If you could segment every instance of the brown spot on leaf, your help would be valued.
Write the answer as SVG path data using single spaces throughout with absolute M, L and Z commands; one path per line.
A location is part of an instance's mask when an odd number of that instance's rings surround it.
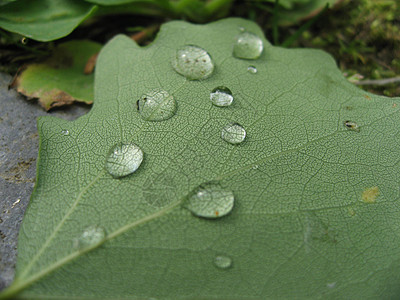
M 40 105 L 46 110 L 48 110 L 54 107 L 55 107 L 72 104 L 74 102 L 75 98 L 63 91 L 57 89 L 53 89 L 53 90 L 43 93 L 41 98 L 39 100 Z
M 356 211 L 352 208 L 349 208 L 348 211 L 349 215 L 352 217 L 356 215 Z
M 379 188 L 376 186 L 373 187 L 365 189 L 362 193 L 362 198 L 363 202 L 368 203 L 375 203 L 376 201 L 376 199 L 379 195 Z

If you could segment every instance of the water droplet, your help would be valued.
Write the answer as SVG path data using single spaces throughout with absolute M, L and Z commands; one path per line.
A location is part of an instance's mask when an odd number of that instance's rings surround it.
M 190 80 L 197 80 L 204 79 L 210 76 L 214 69 L 214 65 L 212 60 L 209 54 L 203 49 L 199 47 L 192 45 L 187 45 L 178 49 L 174 58 L 172 62 L 173 67 L 175 71 L 184 76 Z
M 245 32 L 246 31 L 244 27 L 239 27 L 239 31 L 241 32 Z
M 327 283 L 327 287 L 331 289 L 335 288 L 336 284 L 336 282 L 330 282 L 332 283 Z
M 234 196 L 232 192 L 228 190 L 223 189 L 220 185 L 214 182 L 209 182 L 201 185 L 192 191 L 185 202 L 185 207 L 189 210 L 195 215 L 200 217 L 209 218 L 219 218 L 224 216 L 231 212 L 234 204 Z
M 233 49 L 233 54 L 236 58 L 249 59 L 255 59 L 259 58 L 263 50 L 263 43 L 260 37 L 252 33 L 246 31 L 239 34 L 236 39 Z
M 63 130 L 62 129 L 61 134 L 67 136 L 69 135 L 69 131 L 67 130 Z
M 21 38 L 21 42 L 24 46 L 25 45 L 28 43 L 28 38 L 24 37 Z
M 244 141 L 244 140 L 246 136 L 246 132 L 245 130 L 240 124 L 236 123 L 231 123 L 223 128 L 221 135 L 222 139 L 231 144 L 238 144 Z
M 232 92 L 228 88 L 223 86 L 216 87 L 218 88 L 213 89 L 211 93 L 210 94 L 210 99 L 211 101 L 214 105 L 222 107 L 231 105 L 231 104 L 233 100 Z
M 247 69 L 248 72 L 252 74 L 256 74 L 258 71 L 256 67 L 254 66 L 249 66 Z
M 350 121 L 345 121 L 344 124 L 347 129 L 350 130 L 358 132 L 360 131 L 359 125 L 358 127 L 357 123 Z
M 145 120 L 150 121 L 161 121 L 166 120 L 170 118 L 175 114 L 176 110 L 176 103 L 174 97 L 164 90 L 160 89 L 155 89 L 143 95 L 137 102 L 137 108 L 141 117 Z
M 95 225 L 94 225 L 87 227 L 83 232 L 80 237 L 75 240 L 74 241 L 74 247 L 80 250 L 82 250 L 86 248 L 95 246 L 99 244 L 105 239 L 106 233 L 103 227 Z
M 221 269 L 226 269 L 230 267 L 231 267 L 232 263 L 232 259 L 230 257 L 224 256 L 220 255 L 222 256 L 216 256 L 214 260 L 214 262 L 215 266 Z
M 113 177 L 117 178 L 129 175 L 137 170 L 141 164 L 143 159 L 143 153 L 141 149 L 137 145 L 133 144 L 127 144 L 119 143 L 112 148 L 109 153 L 106 160 L 105 168 Z

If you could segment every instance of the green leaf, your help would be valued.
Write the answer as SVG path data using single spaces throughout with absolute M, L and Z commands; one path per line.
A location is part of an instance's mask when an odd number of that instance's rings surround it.
M 56 106 L 71 104 L 75 101 L 84 102 L 90 105 L 93 101 L 94 87 L 93 89 L 94 78 L 93 74 L 88 75 L 84 74 L 84 68 L 89 58 L 100 51 L 101 44 L 90 41 L 85 41 L 70 41 L 59 45 L 54 50 L 52 55 L 49 59 L 42 63 L 28 65 L 26 69 L 16 77 L 13 84 L 19 92 L 30 98 L 39 98 L 39 102 L 44 109 L 48 110 Z
M 79 0 L 20 0 L 4 6 L 0 12 L 0 27 L 6 30 L 20 34 L 32 39 L 40 41 L 49 41 L 61 38 L 69 34 L 96 9 L 96 6 Z
M 18 1 L 16 0 L 0 0 L 0 6 L 2 6 L 10 3 L 13 2 Z
M 399 172 L 400 142 L 398 133 L 400 100 L 368 94 L 345 80 L 331 56 L 319 50 L 287 49 L 272 46 L 263 38 L 264 50 L 257 60 L 238 59 L 232 56 L 233 44 L 242 27 L 261 37 L 263 32 L 253 23 L 240 19 L 228 19 L 206 25 L 193 25 L 183 22 L 172 22 L 163 26 L 155 43 L 142 48 L 125 36 L 117 36 L 102 49 L 96 69 L 95 100 L 91 113 L 72 122 L 45 116 L 39 120 L 40 147 L 36 185 L 20 232 L 16 280 L 1 296 L 17 294 L 24 298 L 105 299 L 283 299 L 287 298 L 322 299 L 397 298 L 400 292 L 400 259 Z M 213 73 L 206 79 L 189 81 L 174 71 L 171 60 L 184 45 L 195 45 L 208 51 L 214 63 Z M 162 121 L 147 121 L 140 116 L 135 103 L 149 92 L 158 89 L 164 90 L 174 97 L 177 106 L 175 115 Z M 247 134 L 243 143 L 231 144 L 221 138 L 221 130 L 231 122 L 241 123 Z M 227 87 L 235 98 L 229 107 L 217 107 L 210 102 L 210 92 L 221 86 Z M 130 175 L 118 178 L 128 156 L 123 153 L 134 149 L 132 168 L 140 167 Z M 222 216 L 213 215 L 195 203 L 200 199 L 215 207 L 226 201 Z M 110 163 L 118 163 L 114 177 L 105 170 L 107 158 L 107 169 Z M 257 73 L 246 71 L 250 65 L 257 69 Z

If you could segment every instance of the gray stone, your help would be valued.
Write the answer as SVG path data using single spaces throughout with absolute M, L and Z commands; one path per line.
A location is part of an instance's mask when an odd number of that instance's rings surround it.
M 75 105 L 58 109 L 51 112 L 46 112 L 34 101 L 28 101 L 13 90 L 8 90 L 8 85 L 12 78 L 8 74 L 0 73 L 0 290 L 10 285 L 13 279 L 16 260 L 18 232 L 34 185 L 36 172 L 36 160 L 38 152 L 38 137 L 36 125 L 37 116 L 51 115 L 70 120 L 89 112 L 90 106 Z

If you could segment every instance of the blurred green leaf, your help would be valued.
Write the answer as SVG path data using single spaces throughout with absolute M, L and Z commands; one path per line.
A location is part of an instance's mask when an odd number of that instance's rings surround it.
M 0 27 L 6 30 L 17 33 L 29 38 L 40 41 L 49 41 L 61 38 L 72 32 L 79 24 L 93 13 L 96 6 L 80 0 L 20 0 L 2 7 L 0 11 Z
M 0 0 L 0 6 L 2 6 L 10 3 L 13 2 L 18 1 L 16 0 Z
M 47 110 L 53 107 L 63 105 L 70 104 L 75 101 L 84 102 L 90 104 L 93 100 L 93 86 L 94 74 L 84 75 L 84 68 L 89 58 L 101 50 L 101 45 L 97 43 L 89 41 L 70 41 L 59 45 L 55 48 L 51 57 L 46 62 L 28 65 L 24 71 L 16 77 L 13 84 L 17 91 L 30 98 L 38 98 L 41 105 Z

